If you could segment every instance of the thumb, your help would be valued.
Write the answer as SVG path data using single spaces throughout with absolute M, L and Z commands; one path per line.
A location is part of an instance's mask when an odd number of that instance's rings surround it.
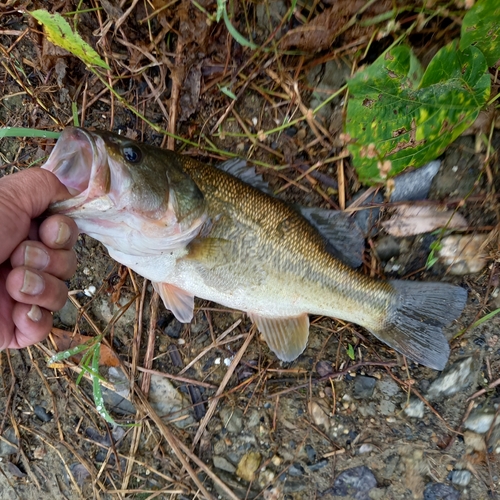
M 27 238 L 30 227 L 31 220 L 44 212 L 51 203 L 72 197 L 64 186 L 52 172 L 38 168 L 32 168 L 0 179 L 0 263 L 4 262 L 21 241 Z

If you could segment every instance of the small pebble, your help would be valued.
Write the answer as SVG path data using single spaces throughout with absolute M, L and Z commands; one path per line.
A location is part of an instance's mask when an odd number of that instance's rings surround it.
M 303 473 L 305 472 L 303 467 L 298 463 L 294 463 L 289 467 L 288 472 L 290 476 L 296 477 L 300 477 L 305 474 Z
M 375 378 L 366 376 L 359 376 L 355 378 L 353 394 L 354 398 L 359 399 L 365 399 L 371 397 L 374 391 L 375 385 L 377 381 Z
M 335 480 L 332 493 L 339 496 L 348 496 L 356 498 L 367 498 L 367 493 L 373 488 L 377 486 L 376 478 L 369 468 L 365 466 L 360 466 L 345 470 L 339 474 Z
M 431 400 L 439 399 L 443 396 L 450 396 L 467 388 L 475 379 L 479 365 L 477 357 L 472 356 L 461 359 L 454 363 L 432 382 L 427 392 L 427 397 Z
M 244 455 L 241 459 L 239 463 L 236 471 L 236 475 L 242 479 L 249 482 L 253 481 L 255 477 L 255 473 L 259 467 L 262 459 L 260 453 L 256 452 L 249 452 Z
M 451 486 L 441 483 L 428 483 L 425 488 L 424 493 L 424 500 L 460 500 L 460 493 L 455 489 Z
M 328 459 L 324 458 L 313 464 L 307 466 L 310 472 L 315 472 L 321 469 L 327 465 L 328 463 Z
M 358 449 L 359 454 L 369 453 L 369 452 L 373 451 L 374 448 L 372 444 L 366 443 L 360 446 L 359 451 Z
M 34 412 L 37 418 L 41 420 L 42 422 L 46 423 L 52 420 L 53 416 L 51 413 L 47 412 L 47 411 L 44 407 L 39 405 L 35 405 L 34 408 Z
M 451 481 L 452 483 L 459 486 L 464 487 L 468 485 L 471 479 L 471 472 L 467 470 L 453 470 L 450 475 Z
M 308 457 L 308 459 L 310 463 L 314 463 L 316 460 L 317 454 L 315 450 L 312 446 L 308 444 L 308 445 L 305 446 L 305 450 Z
M 414 398 L 409 401 L 408 405 L 404 408 L 404 412 L 408 417 L 417 418 L 423 418 L 424 414 L 425 404 L 419 398 Z

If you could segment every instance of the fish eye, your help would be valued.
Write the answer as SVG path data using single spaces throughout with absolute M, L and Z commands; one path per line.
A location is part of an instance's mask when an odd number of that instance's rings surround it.
M 139 147 L 134 145 L 130 145 L 132 146 L 127 146 L 122 148 L 122 153 L 125 160 L 131 163 L 137 163 L 141 161 L 142 157 L 142 153 Z

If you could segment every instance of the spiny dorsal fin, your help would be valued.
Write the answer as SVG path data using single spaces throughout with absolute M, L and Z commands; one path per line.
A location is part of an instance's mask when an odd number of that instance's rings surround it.
M 295 317 L 277 318 L 266 318 L 254 313 L 249 313 L 250 319 L 254 322 L 266 341 L 269 347 L 276 355 L 280 360 L 289 362 L 295 360 L 305 349 L 309 334 L 309 319 L 307 314 L 303 314 Z
M 194 301 L 194 296 L 183 290 L 171 284 L 165 283 L 151 282 L 154 288 L 163 300 L 165 307 L 173 313 L 177 320 L 183 323 L 188 323 L 193 319 Z

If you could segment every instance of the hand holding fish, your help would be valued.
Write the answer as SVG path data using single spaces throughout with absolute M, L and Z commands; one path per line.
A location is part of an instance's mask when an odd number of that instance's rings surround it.
M 67 279 L 76 271 L 76 256 L 72 249 L 78 235 L 78 230 L 73 220 L 63 215 L 54 215 L 37 224 L 33 219 L 41 215 L 50 204 L 70 197 L 67 190 L 53 174 L 42 169 L 34 168 L 0 179 L 0 350 L 7 348 L 22 348 L 36 343 L 44 339 L 50 331 L 52 324 L 51 312 L 62 308 L 67 298 L 67 288 L 63 280 Z

